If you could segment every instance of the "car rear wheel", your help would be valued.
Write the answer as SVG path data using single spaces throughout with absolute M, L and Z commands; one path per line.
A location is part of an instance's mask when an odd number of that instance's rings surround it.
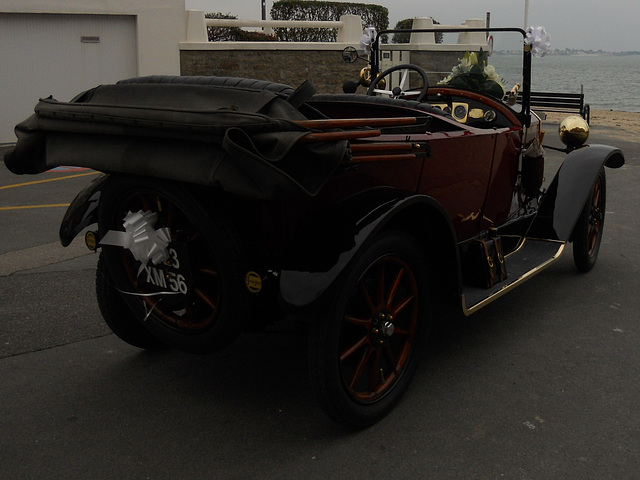
M 207 352 L 223 348 L 236 338 L 248 316 L 251 300 L 244 286 L 243 275 L 247 272 L 245 256 L 230 221 L 224 218 L 222 207 L 196 195 L 193 188 L 189 189 L 176 183 L 125 176 L 111 176 L 101 198 L 99 225 L 103 250 L 104 260 L 115 289 L 129 309 L 129 315 L 162 343 L 190 352 Z M 169 232 L 170 242 L 165 248 L 169 258 L 157 264 L 134 253 L 135 243 L 131 246 L 108 244 L 104 235 L 109 231 L 116 231 L 121 238 L 129 232 L 124 224 L 126 218 L 131 220 L 131 212 L 152 216 L 153 220 L 141 220 L 137 227 L 153 238 L 162 229 Z
M 572 234 L 573 244 L 573 254 L 574 262 L 578 270 L 582 272 L 588 272 L 593 268 L 596 262 L 602 238 L 605 217 L 606 197 L 606 178 L 604 168 L 602 168 L 597 176 L 591 192 L 589 196 Z
M 113 333 L 128 344 L 140 348 L 150 350 L 157 350 L 167 347 L 135 318 L 131 310 L 114 284 L 107 266 L 103 253 L 100 253 L 96 275 L 96 291 L 99 308 L 106 323 Z
M 364 247 L 347 276 L 337 289 L 337 295 L 327 317 L 314 320 L 310 329 L 309 363 L 312 385 L 325 412 L 338 423 L 353 427 L 366 427 L 376 422 L 391 410 L 406 390 L 417 367 L 419 350 L 428 333 L 430 320 L 424 257 L 418 244 L 412 238 L 401 232 L 386 232 Z

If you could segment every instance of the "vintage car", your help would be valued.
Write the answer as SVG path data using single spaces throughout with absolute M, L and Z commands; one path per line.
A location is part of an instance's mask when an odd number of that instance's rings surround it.
M 104 173 L 75 198 L 61 223 L 60 238 L 65 247 L 86 227 L 87 246 L 99 252 L 96 282 L 97 299 L 106 323 L 123 341 L 146 350 L 170 346 L 190 352 L 209 352 L 226 346 L 240 334 L 293 314 L 309 321 L 309 366 L 312 385 L 325 411 L 337 422 L 356 427 L 370 426 L 390 411 L 408 387 L 434 320 L 444 321 L 452 308 L 469 315 L 527 280 L 558 259 L 568 243 L 573 243 L 574 262 L 581 272 L 593 268 L 602 237 L 605 211 L 605 168 L 624 165 L 623 153 L 613 146 L 587 145 L 584 127 L 575 119 L 564 127 L 567 158 L 544 189 L 541 121 L 529 106 L 531 47 L 524 41 L 524 77 L 517 105 L 486 93 L 448 86 L 430 86 L 422 68 L 408 64 L 391 69 L 403 72 L 400 84 L 386 90 L 381 82 L 393 72 L 378 73 L 377 39 L 373 46 L 369 94 L 315 94 L 308 83 L 297 89 L 261 80 L 213 77 L 144 77 L 96 87 L 67 102 L 42 98 L 33 115 L 16 127 L 17 145 L 5 158 L 6 167 L 18 174 L 36 174 L 63 164 L 90 168 Z M 404 89 L 405 79 L 417 75 L 423 80 L 419 89 Z

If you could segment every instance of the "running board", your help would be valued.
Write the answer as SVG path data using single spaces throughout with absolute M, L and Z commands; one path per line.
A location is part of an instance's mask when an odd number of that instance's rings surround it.
M 470 315 L 531 278 L 559 259 L 566 246 L 565 242 L 531 239 L 525 239 L 520 247 L 505 258 L 508 276 L 506 280 L 487 289 L 468 286 L 463 286 L 462 307 L 465 315 Z

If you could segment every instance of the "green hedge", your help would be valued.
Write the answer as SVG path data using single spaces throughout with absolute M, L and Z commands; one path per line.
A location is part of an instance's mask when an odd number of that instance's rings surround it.
M 238 27 L 221 27 L 207 26 L 208 39 L 210 42 L 233 41 L 277 41 L 278 39 L 274 36 L 265 34 L 258 31 L 245 31 Z M 204 18 L 217 19 L 237 19 L 237 16 L 229 14 L 217 13 L 207 13 Z
M 409 43 L 410 39 L 410 33 L 395 33 L 392 38 L 392 43 L 400 44 L 401 43 Z M 413 18 L 398 21 L 394 29 L 398 30 L 403 29 L 411 29 L 413 24 Z M 443 43 L 443 32 L 435 32 L 435 43 L 439 44 Z M 433 19 L 434 26 L 441 23 Z
M 379 5 L 355 3 L 318 1 L 314 0 L 282 0 L 274 2 L 271 12 L 271 19 L 276 20 L 330 21 L 338 21 L 343 14 L 360 15 L 364 27 L 373 26 L 379 31 L 388 29 L 388 8 Z M 278 28 L 273 30 L 280 41 L 310 42 L 335 42 L 337 38 L 337 29 L 297 28 Z

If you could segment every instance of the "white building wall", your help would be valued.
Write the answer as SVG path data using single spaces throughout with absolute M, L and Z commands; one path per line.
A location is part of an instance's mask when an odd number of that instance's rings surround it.
M 102 83 L 109 83 L 127 77 L 157 74 L 180 75 L 180 42 L 186 39 L 186 16 L 183 0 L 1 0 L 0 5 L 0 143 L 16 141 L 12 127 L 31 113 L 39 97 L 52 95 L 65 102 L 80 91 Z M 81 37 L 99 37 L 98 43 L 90 43 L 91 39 Z
M 186 17 L 184 0 L 1 0 L 0 5 L 0 13 L 34 13 L 132 15 L 136 17 L 137 29 L 137 58 L 139 75 L 162 74 L 179 74 L 179 43 L 186 38 Z

